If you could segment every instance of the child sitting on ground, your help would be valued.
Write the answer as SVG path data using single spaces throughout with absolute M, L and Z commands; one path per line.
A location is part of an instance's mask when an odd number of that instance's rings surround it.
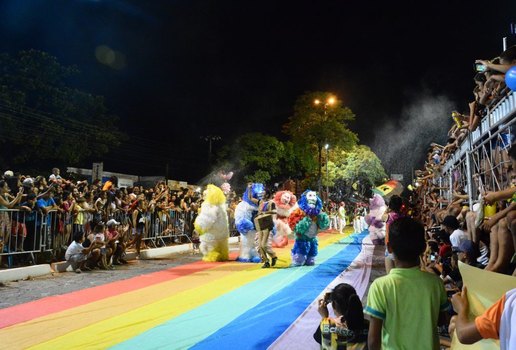
M 66 251 L 65 256 L 66 261 L 70 263 L 73 269 L 77 273 L 81 273 L 82 270 L 91 270 L 87 265 L 88 261 L 91 264 L 95 264 L 99 257 L 100 252 L 98 248 L 100 244 L 82 244 L 84 240 L 84 234 L 81 232 L 74 232 L 74 240 L 68 247 Z
M 441 311 L 443 319 L 448 306 L 448 298 L 442 280 L 435 274 L 421 271 L 420 264 L 420 256 L 426 249 L 424 226 L 411 218 L 406 217 L 396 220 L 390 225 L 388 249 L 393 255 L 396 267 L 390 270 L 388 275 L 378 278 L 371 284 L 367 299 L 365 313 L 371 316 L 368 339 L 369 350 L 381 349 L 439 349 L 438 320 Z

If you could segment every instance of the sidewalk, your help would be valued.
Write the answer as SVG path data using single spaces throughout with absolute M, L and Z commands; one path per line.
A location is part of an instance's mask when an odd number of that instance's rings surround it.
M 65 261 L 48 264 L 41 264 L 30 266 L 0 270 L 0 284 L 4 284 L 7 282 L 25 280 L 48 275 L 55 273 L 67 272 L 73 272 L 71 266 Z M 192 245 L 188 243 L 183 244 L 157 248 L 147 249 L 141 251 L 140 258 L 143 260 L 170 258 L 178 254 L 182 254 L 192 252 Z M 136 252 L 130 251 L 126 253 L 125 259 L 129 261 L 136 259 Z M 229 240 L 229 244 L 239 243 L 239 237 L 230 237 Z

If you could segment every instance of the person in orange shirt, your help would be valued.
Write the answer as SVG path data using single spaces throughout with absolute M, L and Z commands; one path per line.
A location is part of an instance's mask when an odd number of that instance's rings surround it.
M 516 287 L 506 293 L 481 315 L 476 317 L 472 322 L 468 317 L 469 309 L 469 303 L 467 299 L 467 289 L 464 285 L 462 292 L 455 293 L 452 297 L 452 305 L 457 314 L 450 323 L 450 334 L 452 334 L 454 328 L 460 342 L 464 344 L 472 344 L 483 339 L 500 339 L 500 349 L 503 350 L 515 349 L 516 339 Z

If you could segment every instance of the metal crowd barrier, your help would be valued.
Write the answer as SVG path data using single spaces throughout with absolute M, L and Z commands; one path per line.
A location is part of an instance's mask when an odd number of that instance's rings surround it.
M 35 264 L 40 253 L 50 254 L 52 260 L 58 260 L 64 257 L 65 250 L 73 238 L 73 217 L 71 213 L 62 213 L 56 210 L 49 211 L 46 215 L 36 210 L 30 212 L 19 209 L 0 209 L 0 268 L 5 264 L 9 267 L 14 267 L 16 259 L 24 254 L 28 257 L 21 263 L 26 264 Z M 168 243 L 192 243 L 193 225 L 196 215 L 194 211 L 170 210 L 164 211 L 157 208 L 153 213 L 148 213 L 145 233 L 143 239 L 149 247 L 164 246 Z M 130 224 L 131 216 L 123 211 L 116 211 L 111 217 L 123 225 Z M 230 236 L 239 236 L 234 223 L 234 219 L 230 218 Z M 92 217 L 86 219 L 87 223 L 81 228 L 87 236 L 91 231 L 90 222 Z
M 36 263 L 36 258 L 35 254 L 49 252 L 54 256 L 56 251 L 60 248 L 58 244 L 64 245 L 60 230 L 64 226 L 60 222 L 57 210 L 50 211 L 46 214 L 35 211 L 27 211 L 19 209 L 0 209 L 0 262 L 7 263 L 8 267 L 13 267 L 15 256 L 28 255 L 31 263 Z M 3 261 L 5 256 L 8 261 Z
M 191 211 L 187 212 L 176 210 L 169 210 L 169 211 L 157 209 L 150 215 L 150 219 L 148 225 L 146 225 L 146 232 L 143 238 L 145 241 L 150 243 L 155 247 L 166 245 L 165 239 L 168 239 L 172 242 L 177 243 L 181 243 L 181 238 L 185 237 L 187 242 L 192 243 L 191 237 L 192 237 L 194 215 Z

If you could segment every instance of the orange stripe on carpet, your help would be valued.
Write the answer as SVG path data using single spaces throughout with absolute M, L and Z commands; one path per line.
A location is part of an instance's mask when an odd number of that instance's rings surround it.
M 210 269 L 219 266 L 224 263 L 210 263 L 199 261 L 197 262 L 178 266 L 165 270 L 139 276 L 124 280 L 107 283 L 103 285 L 84 289 L 60 295 L 51 296 L 31 302 L 25 303 L 0 310 L 0 329 L 23 322 L 27 321 L 53 313 L 76 307 L 96 301 L 160 283 L 189 275 L 193 273 Z M 230 255 L 231 260 L 235 260 L 237 255 L 234 253 Z

